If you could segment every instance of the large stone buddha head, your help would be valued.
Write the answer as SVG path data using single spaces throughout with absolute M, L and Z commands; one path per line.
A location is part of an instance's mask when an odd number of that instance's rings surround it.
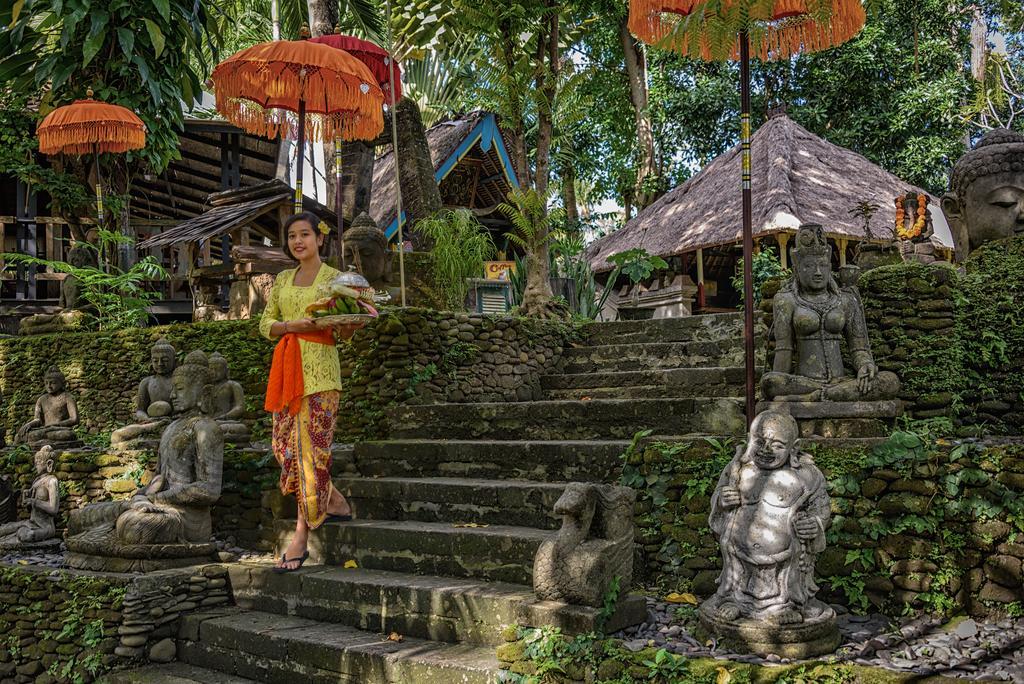
M 344 258 L 346 265 L 353 265 L 369 282 L 374 288 L 383 289 L 387 286 L 391 273 L 391 256 L 388 251 L 388 239 L 369 215 L 364 212 L 357 217 L 343 235 L 342 241 Z
M 169 376 L 175 368 L 176 364 L 176 351 L 172 344 L 165 338 L 159 338 L 151 348 L 150 358 L 151 364 L 151 369 L 154 374 L 161 376 Z
M 198 350 L 189 353 L 182 364 L 176 367 L 172 374 L 173 388 L 171 394 L 171 403 L 176 413 L 182 414 L 197 409 L 203 408 L 203 402 L 206 397 L 210 383 L 210 372 L 208 358 L 203 351 Z
M 942 209 L 949 222 L 956 248 L 957 260 L 962 260 L 971 252 L 987 242 L 1024 234 L 1024 134 L 1004 129 L 995 129 L 985 134 L 971 150 L 958 160 L 953 169 L 950 182 L 950 191 L 942 198 Z

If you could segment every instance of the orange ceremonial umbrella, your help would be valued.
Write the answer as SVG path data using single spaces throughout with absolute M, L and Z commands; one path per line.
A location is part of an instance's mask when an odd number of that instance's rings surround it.
M 217 110 L 227 119 L 248 132 L 267 137 L 297 137 L 299 153 L 295 201 L 295 212 L 301 211 L 303 158 L 306 139 L 325 142 L 338 138 L 347 140 L 376 138 L 383 130 L 383 94 L 373 74 L 361 61 L 345 52 L 322 44 L 299 40 L 261 43 L 236 53 L 216 66 L 211 77 L 214 84 Z M 296 114 L 299 125 L 295 127 L 287 113 Z
M 133 111 L 121 106 L 92 100 L 93 91 L 89 90 L 86 98 L 56 109 L 44 118 L 36 129 L 42 154 L 52 155 L 60 153 L 83 155 L 91 153 L 95 156 L 96 170 L 96 196 L 98 225 L 102 225 L 104 219 L 102 189 L 98 156 L 102 152 L 119 153 L 143 148 L 145 144 L 145 125 Z
M 866 16 L 860 0 L 630 0 L 629 29 L 639 40 L 700 59 L 739 59 L 741 75 L 742 215 L 744 295 L 744 326 L 746 369 L 746 411 L 748 426 L 754 416 L 754 347 L 752 261 L 753 243 L 752 235 L 750 121 L 750 74 L 749 67 L 751 48 L 761 60 L 785 59 L 802 52 L 814 52 L 841 44 L 856 35 L 865 23 Z

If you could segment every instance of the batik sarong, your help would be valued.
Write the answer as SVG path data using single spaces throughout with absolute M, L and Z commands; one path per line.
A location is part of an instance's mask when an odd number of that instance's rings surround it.
M 337 391 L 327 391 L 302 397 L 299 409 L 294 415 L 287 409 L 273 414 L 273 431 L 272 444 L 274 455 L 281 466 L 280 487 L 283 494 L 295 494 L 300 514 L 311 528 L 315 529 L 322 524 L 326 517 L 332 486 L 330 473 L 332 461 L 331 448 L 340 396 Z

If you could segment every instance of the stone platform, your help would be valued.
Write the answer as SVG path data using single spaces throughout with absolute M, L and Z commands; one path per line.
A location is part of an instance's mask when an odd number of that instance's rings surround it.
M 762 401 L 757 404 L 756 413 L 770 410 L 790 414 L 797 420 L 802 438 L 820 437 L 833 439 L 858 437 L 863 438 L 888 436 L 894 428 L 896 419 L 903 414 L 902 402 L 896 400 L 842 402 L 826 401 Z
M 4 544 L 0 543 L 0 553 L 18 553 L 27 555 L 44 554 L 54 554 L 60 552 L 61 543 L 61 539 L 51 539 L 38 542 L 28 543 L 16 543 Z
M 720 619 L 705 608 L 706 602 L 698 609 L 701 626 L 710 633 L 716 635 L 727 648 L 763 656 L 771 654 L 790 659 L 805 659 L 832 653 L 839 647 L 841 641 L 835 614 L 831 612 L 818 618 L 793 625 L 772 625 L 760 620 L 729 621 Z

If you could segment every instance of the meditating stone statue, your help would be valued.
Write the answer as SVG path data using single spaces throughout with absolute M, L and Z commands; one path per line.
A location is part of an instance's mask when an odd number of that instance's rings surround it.
M 357 217 L 343 235 L 343 253 L 346 266 L 355 266 L 358 272 L 366 278 L 374 289 L 383 290 L 388 289 L 391 272 L 391 256 L 388 250 L 388 239 L 369 215 L 364 212 Z
M 212 556 L 210 509 L 221 494 L 224 443 L 221 429 L 213 419 L 202 413 L 201 406 L 211 388 L 208 361 L 203 351 L 193 351 L 173 373 L 170 399 L 177 417 L 165 428 L 160 441 L 156 473 L 148 485 L 140 489 L 131 499 L 93 504 L 72 513 L 68 525 L 69 566 L 81 569 L 124 572 L 153 570 L 208 562 Z
M 153 374 L 144 378 L 139 384 L 136 395 L 135 423 L 121 428 L 113 432 L 111 439 L 111 446 L 118 449 L 137 448 L 155 448 L 163 428 L 169 423 L 172 413 L 172 406 L 170 400 L 172 385 L 171 375 L 176 365 L 176 350 L 166 339 L 161 338 L 151 348 L 151 367 Z
M 245 414 L 244 392 L 241 384 L 229 378 L 228 365 L 227 361 L 221 354 L 214 352 L 209 358 L 212 387 L 210 401 L 209 413 L 222 429 L 225 442 L 240 444 L 248 443 L 251 438 L 251 429 L 241 421 Z
M 33 447 L 38 447 L 44 444 L 69 448 L 80 444 L 73 430 L 79 421 L 77 406 L 74 398 L 66 389 L 66 378 L 57 367 L 51 367 L 44 376 L 44 386 L 47 391 L 36 400 L 34 411 L 34 417 L 20 428 L 17 434 L 17 442 L 26 443 Z
M 59 508 L 59 487 L 57 478 L 53 473 L 55 466 L 55 458 L 52 446 L 44 445 L 35 453 L 34 462 L 37 476 L 23 496 L 24 502 L 29 509 L 29 516 L 26 520 L 0 525 L 0 551 L 19 550 L 43 551 L 59 549 L 60 541 L 56 537 L 55 521 Z
M 85 309 L 86 305 L 81 296 L 80 283 L 77 277 L 69 273 L 60 283 L 58 306 L 62 309 L 58 313 L 32 315 L 20 320 L 18 329 L 19 335 L 34 335 L 69 331 L 82 329 L 86 321 Z M 80 244 L 70 248 L 67 255 L 67 263 L 78 268 L 94 264 L 94 250 Z
M 785 401 L 827 401 L 844 402 L 893 398 L 899 390 L 899 380 L 895 374 L 887 371 L 879 372 L 872 358 L 862 304 L 854 285 L 840 286 L 831 271 L 831 250 L 820 225 L 805 225 L 799 229 L 793 254 L 795 273 L 774 298 L 774 330 L 776 342 L 773 370 L 762 377 L 761 386 L 765 399 Z M 841 345 L 845 339 L 857 376 L 849 378 L 844 367 Z
M 942 209 L 950 225 L 956 248 L 957 261 L 962 261 L 972 251 L 987 242 L 1024 234 L 1024 134 L 1006 129 L 996 129 L 986 133 L 973 148 L 957 161 L 951 175 L 949 192 L 942 198 Z
M 555 514 L 562 517 L 562 527 L 552 537 L 541 544 L 535 556 L 533 577 L 535 593 L 541 600 L 556 600 L 578 605 L 601 607 L 606 593 L 614 578 L 618 577 L 622 594 L 627 593 L 632 581 L 634 525 L 633 518 L 635 490 L 625 487 L 576 482 L 568 484 L 554 507 Z
M 830 503 L 824 477 L 809 455 L 797 449 L 798 428 L 795 419 L 786 414 L 766 410 L 757 416 L 751 426 L 749 439 L 721 475 L 712 499 L 709 525 L 718 540 L 723 560 L 716 594 L 701 605 L 699 612 L 703 628 L 730 642 L 730 646 L 757 653 L 774 653 L 782 657 L 803 658 L 831 652 L 840 644 L 833 610 L 814 596 L 818 588 L 814 581 L 815 558 L 825 547 L 825 534 L 830 518 Z

